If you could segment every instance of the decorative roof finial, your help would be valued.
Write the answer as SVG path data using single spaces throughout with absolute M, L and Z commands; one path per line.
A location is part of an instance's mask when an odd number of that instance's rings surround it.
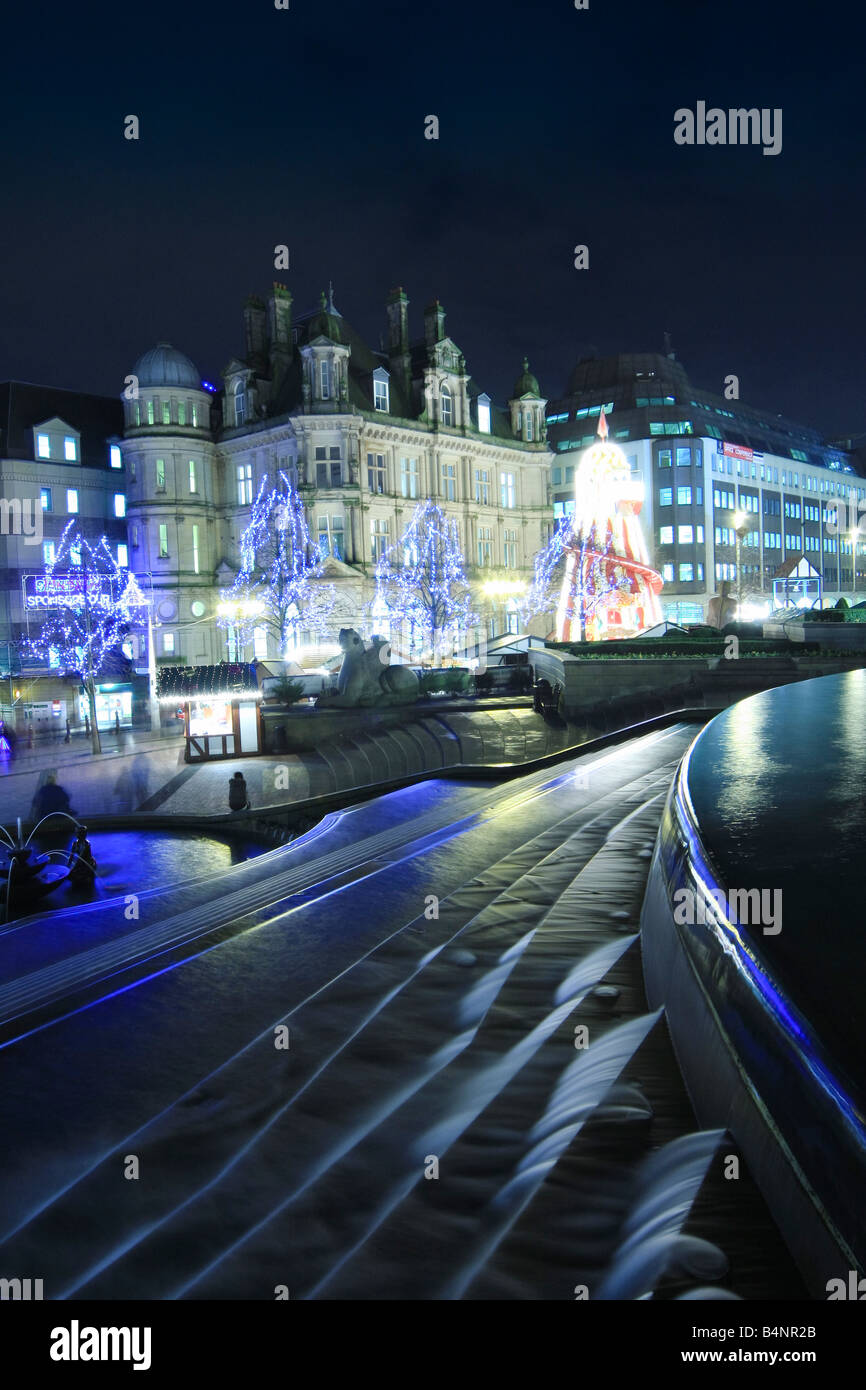
M 333 282 L 329 280 L 328 306 L 331 313 L 335 312 L 333 298 Z

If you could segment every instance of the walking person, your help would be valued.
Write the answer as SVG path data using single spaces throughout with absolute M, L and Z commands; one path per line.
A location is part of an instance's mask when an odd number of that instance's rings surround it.
M 242 774 L 239 770 L 229 780 L 229 807 L 232 812 L 242 811 L 250 808 L 246 783 Z
M 65 722 L 65 736 L 64 743 L 69 744 L 71 740 L 71 731 L 70 722 L 68 717 Z

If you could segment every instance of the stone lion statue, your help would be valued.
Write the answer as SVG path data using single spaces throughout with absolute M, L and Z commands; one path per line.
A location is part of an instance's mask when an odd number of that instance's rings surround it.
M 391 643 L 379 636 L 374 636 L 367 642 L 353 628 L 343 628 L 339 634 L 339 642 L 344 654 L 339 674 L 337 694 L 319 696 L 316 707 L 370 707 L 409 704 L 414 702 L 420 694 L 420 685 L 415 673 L 400 665 L 391 666 Z

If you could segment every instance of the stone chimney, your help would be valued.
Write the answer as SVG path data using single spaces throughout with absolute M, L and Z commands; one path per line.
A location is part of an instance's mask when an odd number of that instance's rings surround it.
M 425 324 L 425 339 L 428 351 L 445 338 L 445 310 L 437 299 L 427 306 L 424 312 Z
M 268 320 L 270 343 L 270 366 L 273 389 L 275 393 L 285 376 L 292 356 L 291 310 L 292 306 L 292 296 L 286 287 L 275 282 L 268 304 Z
M 247 362 L 257 370 L 262 371 L 267 366 L 267 316 L 265 302 L 255 295 L 250 295 L 245 303 L 244 312 L 246 355 Z
M 409 344 L 408 309 L 409 299 L 400 286 L 390 292 L 387 303 L 387 310 L 389 326 L 388 349 L 389 369 L 392 377 L 396 377 L 405 393 L 409 392 L 411 381 L 411 360 Z

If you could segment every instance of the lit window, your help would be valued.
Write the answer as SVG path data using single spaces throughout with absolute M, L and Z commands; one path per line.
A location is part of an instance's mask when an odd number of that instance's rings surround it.
M 453 421 L 453 405 L 451 393 L 447 385 L 443 385 L 441 389 L 440 401 L 441 403 L 441 423 L 446 426 L 451 426 Z
M 156 487 L 158 491 L 165 490 L 165 460 L 161 458 L 156 458 Z
M 70 546 L 70 561 L 75 566 L 80 566 L 82 561 L 81 542 L 76 542 Z
M 691 544 L 694 540 L 694 533 L 692 525 L 680 525 L 678 528 L 678 540 L 680 544 Z
M 490 399 L 485 394 L 478 397 L 477 407 L 478 413 L 478 428 L 480 432 L 491 433 L 491 410 Z
M 55 543 L 52 541 L 47 541 L 43 543 L 43 560 L 46 565 L 53 564 L 55 559 Z
M 64 456 L 67 461 L 76 461 L 78 456 L 77 445 L 77 441 L 72 437 L 64 437 Z
M 373 562 L 378 562 L 386 554 L 389 544 L 389 523 L 387 519 L 378 519 L 371 522 L 371 558 Z
M 159 558 L 168 558 L 168 552 L 167 524 L 161 523 L 158 528 L 159 544 L 159 550 L 158 552 Z
M 41 506 L 43 511 L 52 511 L 52 495 L 50 487 L 43 487 L 40 491 L 40 498 Z
M 679 576 L 680 582 L 694 582 L 694 567 L 692 563 L 681 563 L 679 567 Z
M 671 467 L 672 459 L 671 449 L 666 449 L 664 450 L 660 450 L 658 456 L 658 467 Z
M 489 527 L 478 527 L 478 563 L 479 567 L 486 567 L 491 565 L 492 561 L 492 529 Z
M 661 488 L 659 491 L 659 506 L 672 506 L 672 488 Z
M 110 445 L 110 466 L 114 469 L 120 469 L 122 465 L 122 457 L 120 447 L 116 445 Z
M 318 521 L 319 550 L 322 555 L 330 555 L 341 560 L 344 555 L 344 522 L 342 516 L 333 516 L 321 515 Z
M 525 411 L 524 424 L 524 437 L 527 442 L 531 442 L 533 439 L 533 413 L 529 410 Z
M 129 561 L 128 554 L 128 546 L 124 543 L 118 543 L 117 548 L 117 563 L 120 568 L 128 568 Z
M 660 544 L 664 545 L 673 544 L 673 526 L 666 526 L 661 528 L 660 527 L 659 538 Z
M 514 475 L 511 473 L 500 473 L 501 506 L 505 508 L 514 508 L 515 504 L 515 496 Z
M 673 563 L 667 563 L 663 565 L 662 575 L 664 582 L 673 582 L 675 572 Z
M 195 494 L 197 491 L 196 472 L 196 461 L 191 459 L 188 464 L 189 490 L 191 494 Z
M 186 403 L 182 401 L 178 403 L 178 424 L 182 426 L 186 426 Z
M 172 632 L 163 632 L 162 637 L 163 652 L 167 654 L 173 654 L 175 650 L 175 634 Z
M 199 528 L 198 524 L 193 523 L 192 529 L 193 572 L 199 574 Z
M 40 433 L 37 437 L 37 454 L 39 458 L 50 458 L 50 439 L 48 435 Z
M 385 459 L 383 454 L 367 453 L 368 488 L 370 492 L 379 495 L 384 494 L 386 487 Z
M 691 452 L 688 447 L 678 446 L 676 450 L 676 463 L 678 467 L 689 466 L 691 462 Z
M 171 423 L 170 403 L 166 401 L 162 405 L 162 422 L 165 426 Z
M 253 637 L 254 656 L 256 660 L 265 660 L 268 654 L 267 639 L 267 632 L 265 628 L 261 627 L 254 628 Z
M 692 502 L 692 488 L 689 486 L 679 486 L 677 489 L 677 501 L 679 505 L 690 505 Z
M 125 496 L 123 493 L 114 495 L 114 515 L 119 518 L 125 517 L 126 513 Z
M 154 424 L 154 404 L 153 400 L 148 400 L 147 405 L 147 422 L 150 426 Z
M 418 497 L 418 460 L 414 458 L 401 458 L 400 462 L 401 472 L 401 493 L 404 498 L 414 499 Z
M 139 426 L 141 423 L 141 415 L 140 404 L 136 401 L 133 406 L 134 425 Z
M 71 514 L 77 514 L 79 507 L 78 490 L 70 488 L 66 492 L 67 512 Z
M 384 369 L 377 369 L 374 375 L 374 410 L 385 412 L 389 412 L 389 381 Z
M 487 507 L 490 503 L 490 475 L 489 470 L 475 470 L 475 501 Z
M 245 506 L 252 504 L 252 463 L 242 463 L 237 465 L 236 475 L 237 479 L 237 496 L 239 505 Z
M 199 413 L 197 404 L 193 404 L 192 409 L 192 424 L 194 428 L 198 428 L 198 417 Z

